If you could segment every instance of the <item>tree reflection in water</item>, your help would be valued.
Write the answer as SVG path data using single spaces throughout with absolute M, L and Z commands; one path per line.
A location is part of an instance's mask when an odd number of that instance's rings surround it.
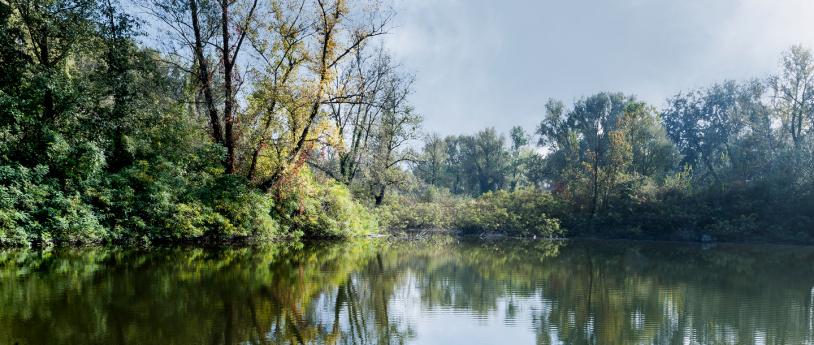
M 811 344 L 814 303 L 814 249 L 806 247 L 723 245 L 706 249 L 699 246 L 634 242 L 462 241 L 447 236 L 422 241 L 370 240 L 344 243 L 207 250 L 196 248 L 164 248 L 145 250 L 57 249 L 46 251 L 0 251 L 0 343 L 41 344 L 238 344 L 365 344 L 440 343 L 445 340 L 432 334 L 453 333 L 463 343 L 485 342 L 484 332 L 515 341 L 522 335 L 539 344 Z

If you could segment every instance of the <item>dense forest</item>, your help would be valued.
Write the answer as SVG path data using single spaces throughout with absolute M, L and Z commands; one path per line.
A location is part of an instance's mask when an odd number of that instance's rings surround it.
M 599 93 L 567 104 L 540 96 L 540 125 L 533 129 L 513 128 L 507 138 L 490 127 L 475 134 L 443 137 L 423 132 L 421 115 L 409 103 L 414 77 L 382 47 L 395 13 L 379 1 L 323 0 L 71 0 L 0 0 L 0 245 L 104 243 L 154 243 L 184 241 L 280 240 L 345 237 L 373 233 L 386 229 L 428 228 L 457 229 L 473 233 L 504 232 L 522 236 L 584 236 L 695 240 L 814 242 L 814 58 L 809 50 L 796 45 L 783 54 L 777 74 L 744 82 L 728 81 L 673 96 L 662 110 L 624 93 Z

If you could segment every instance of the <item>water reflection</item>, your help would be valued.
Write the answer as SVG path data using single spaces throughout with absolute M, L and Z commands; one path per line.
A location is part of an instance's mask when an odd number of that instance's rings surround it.
M 460 344 L 812 344 L 814 333 L 814 249 L 806 247 L 723 245 L 711 248 L 688 245 L 624 242 L 463 242 L 446 237 L 417 241 L 362 241 L 353 243 L 208 250 L 190 248 L 154 249 L 148 251 L 86 249 L 0 252 L 0 344 L 240 344 Z

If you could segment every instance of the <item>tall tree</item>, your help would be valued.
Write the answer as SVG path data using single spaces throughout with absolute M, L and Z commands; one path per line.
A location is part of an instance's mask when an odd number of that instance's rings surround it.
M 84 42 L 92 36 L 92 25 L 91 18 L 96 7 L 95 0 L 51 0 L 39 1 L 13 0 L 9 3 L 22 22 L 25 32 L 27 43 L 27 52 L 37 64 L 37 73 L 41 74 L 43 79 L 57 79 L 59 75 L 58 67 L 74 51 L 81 48 Z M 53 87 L 46 83 L 42 87 L 42 118 L 52 122 L 60 112 L 56 103 Z
M 442 179 L 448 159 L 447 142 L 437 134 L 433 133 L 428 135 L 424 139 L 424 143 L 419 160 L 416 163 L 414 170 L 415 174 L 425 182 L 434 186 L 441 186 Z
M 247 36 L 255 24 L 259 0 L 234 1 L 226 0 L 213 1 L 205 0 L 181 0 L 163 1 L 151 0 L 148 7 L 153 15 L 170 28 L 170 35 L 175 45 L 168 47 L 168 55 L 177 57 L 192 56 L 192 67 L 188 69 L 202 94 L 213 141 L 224 146 L 226 153 L 223 163 L 225 171 L 230 174 L 235 172 L 237 161 L 236 143 L 239 139 L 235 123 L 238 117 L 236 96 L 240 91 L 240 84 L 238 66 Z M 213 65 L 213 59 L 218 62 Z
M 683 163 L 690 165 L 701 180 L 711 178 L 716 183 L 724 182 L 723 174 L 738 163 L 733 159 L 739 140 L 749 133 L 762 133 L 766 135 L 770 122 L 764 107 L 760 105 L 763 89 L 749 84 L 738 84 L 733 80 L 707 88 L 677 95 L 669 100 L 669 106 L 663 111 L 662 116 L 667 133 L 683 157 Z
M 796 155 L 798 155 L 805 138 L 814 129 L 814 58 L 811 51 L 800 46 L 793 46 L 783 54 L 781 61 L 781 73 L 769 78 L 769 83 L 774 93 L 774 105 L 782 124 L 783 134 L 784 139 L 790 140 L 793 145 Z
M 576 102 L 571 110 L 562 115 L 562 107 L 555 104 L 551 105 L 551 113 L 540 126 L 539 131 L 543 138 L 541 142 L 556 143 L 556 146 L 571 149 L 578 144 L 578 155 L 581 167 L 576 166 L 571 168 L 585 177 L 586 183 L 588 208 L 591 215 L 595 214 L 603 202 L 604 191 L 610 188 L 607 184 L 611 171 L 616 171 L 614 154 L 618 153 L 616 145 L 620 142 L 614 135 L 617 123 L 625 108 L 634 99 L 619 93 L 600 93 Z M 570 153 L 571 159 L 566 162 L 573 160 L 573 153 Z
M 121 10 L 119 3 L 113 0 L 105 0 L 100 7 L 101 16 L 98 26 L 105 46 L 103 58 L 106 67 L 102 72 L 100 78 L 104 85 L 104 94 L 112 100 L 112 105 L 105 110 L 106 115 L 102 120 L 104 128 L 112 139 L 112 147 L 108 154 L 107 162 L 109 171 L 117 171 L 129 164 L 132 158 L 126 148 L 127 134 L 136 121 L 132 115 L 138 111 L 135 99 L 136 88 L 140 86 L 134 76 L 134 71 L 146 64 L 147 57 L 133 43 L 138 24 L 135 19 Z
M 465 176 L 469 178 L 469 184 L 474 194 L 479 194 L 497 190 L 506 186 L 507 169 L 509 161 L 509 155 L 505 146 L 505 137 L 499 135 L 494 128 L 488 128 L 479 132 L 473 136 L 466 136 L 461 138 L 462 142 L 461 148 L 462 160 L 462 168 L 467 172 Z
M 387 188 L 403 181 L 405 177 L 404 172 L 398 165 L 404 162 L 411 162 L 415 160 L 415 154 L 406 146 L 410 142 L 417 139 L 421 118 L 407 102 L 413 80 L 411 76 L 406 77 L 400 76 L 392 76 L 386 81 L 385 94 L 382 105 L 382 114 L 373 141 L 373 151 L 372 164 L 369 171 L 370 175 L 368 184 L 376 205 L 381 205 L 384 199 Z
M 95 0 L 49 0 L 39 1 L 13 0 L 7 2 L 13 18 L 19 23 L 8 32 L 17 42 L 9 48 L 25 54 L 26 66 L 25 83 L 19 79 L 14 82 L 20 87 L 26 85 L 25 98 L 35 98 L 19 104 L 31 103 L 31 107 L 25 110 L 27 115 L 16 123 L 22 144 L 14 149 L 16 158 L 25 165 L 34 166 L 43 159 L 54 134 L 67 130 L 65 123 L 75 124 L 82 118 L 76 111 L 79 103 L 85 101 L 77 94 L 79 87 L 76 77 L 69 73 L 67 61 L 74 54 L 92 49 L 89 43 L 96 36 L 92 19 L 97 8 Z
M 631 102 L 626 108 L 617 125 L 624 135 L 623 139 L 631 144 L 631 152 L 630 173 L 638 177 L 653 177 L 659 179 L 667 175 L 676 165 L 678 156 L 674 146 L 667 136 L 665 129 L 661 124 L 661 120 L 655 109 L 643 102 Z
M 328 159 L 323 158 L 310 162 L 337 180 L 350 185 L 363 169 L 368 168 L 372 151 L 371 143 L 381 119 L 387 96 L 389 80 L 399 75 L 398 66 L 394 64 L 384 50 L 380 48 L 371 53 L 364 49 L 358 49 L 347 63 L 336 67 L 339 76 L 329 91 L 330 99 L 327 103 L 328 117 L 335 131 L 336 144 L 323 148 L 330 154 Z
M 510 131 L 511 145 L 510 156 L 510 167 L 511 171 L 510 182 L 510 188 L 513 192 L 518 187 L 522 174 L 525 163 L 523 153 L 521 149 L 527 145 L 529 141 L 529 137 L 522 127 L 518 126 L 513 126 Z

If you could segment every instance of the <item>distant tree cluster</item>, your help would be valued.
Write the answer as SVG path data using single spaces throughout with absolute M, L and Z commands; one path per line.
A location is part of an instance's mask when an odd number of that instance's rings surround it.
M 624 227 L 625 235 L 654 237 L 689 236 L 709 233 L 730 239 L 754 237 L 812 240 L 814 236 L 809 230 L 813 226 L 814 194 L 814 59 L 810 50 L 795 45 L 782 56 L 780 73 L 765 79 L 742 82 L 728 81 L 671 97 L 662 111 L 631 96 L 620 93 L 601 93 L 580 99 L 569 107 L 554 99 L 545 104 L 545 115 L 535 131 L 536 147 L 529 146 L 529 138 L 519 126 L 511 129 L 511 144 L 490 128 L 471 136 L 427 137 L 413 172 L 423 183 L 446 189 L 456 194 L 478 195 L 492 191 L 530 187 L 553 194 L 570 205 L 567 210 L 544 210 L 559 215 L 572 230 L 601 233 Z
M 444 138 L 432 134 L 426 137 L 421 154 L 413 169 L 414 174 L 428 184 L 446 188 L 457 194 L 479 195 L 491 191 L 506 189 L 514 189 L 526 182 L 521 174 L 524 162 L 532 155 L 531 151 L 524 149 L 529 137 L 520 127 L 515 127 L 512 132 L 511 148 L 507 149 L 506 139 L 491 127 L 472 135 L 449 136 Z

